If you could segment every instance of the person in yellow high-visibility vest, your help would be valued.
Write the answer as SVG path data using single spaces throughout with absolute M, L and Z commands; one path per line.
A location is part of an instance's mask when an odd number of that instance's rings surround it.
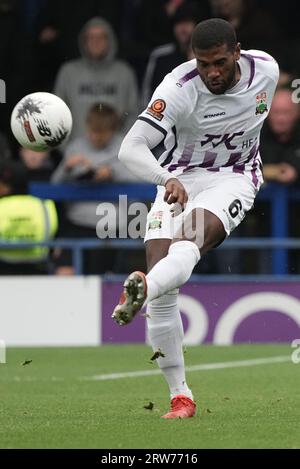
M 12 162 L 5 162 L 0 165 L 0 273 L 5 275 L 16 273 L 22 274 L 43 273 L 42 265 L 43 267 L 49 256 L 49 248 L 37 246 L 26 248 L 9 249 L 1 247 L 1 243 L 18 242 L 43 242 L 53 239 L 58 229 L 58 219 L 55 205 L 52 200 L 42 200 L 36 197 L 22 193 L 26 185 L 23 172 L 19 172 L 18 166 Z

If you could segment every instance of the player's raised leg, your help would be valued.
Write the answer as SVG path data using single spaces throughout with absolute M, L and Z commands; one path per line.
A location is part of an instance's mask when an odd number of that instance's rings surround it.
M 183 285 L 189 278 L 194 268 L 204 253 L 224 239 L 226 234 L 222 223 L 217 216 L 211 212 L 198 208 L 191 211 L 185 220 L 185 224 L 173 240 L 168 248 L 167 255 L 158 262 L 155 265 L 146 276 L 141 272 L 136 271 L 129 275 L 124 284 L 124 289 L 119 303 L 115 309 L 112 316 L 115 321 L 121 325 L 128 324 L 145 303 L 148 303 L 157 298 Z M 202 226 L 197 226 L 198 220 L 203 220 Z M 203 231 L 203 235 L 198 236 L 199 231 Z

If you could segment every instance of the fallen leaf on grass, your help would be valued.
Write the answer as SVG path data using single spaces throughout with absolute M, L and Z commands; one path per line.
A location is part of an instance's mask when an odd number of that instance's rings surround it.
M 200 418 L 204 417 L 204 415 L 208 413 L 212 413 L 212 412 L 211 410 L 207 408 L 203 408 L 200 415 Z
M 154 403 L 150 401 L 148 405 L 143 406 L 144 408 L 144 409 L 152 411 L 154 407 Z
M 24 366 L 28 365 L 33 362 L 32 361 L 32 360 L 26 360 L 20 365 Z

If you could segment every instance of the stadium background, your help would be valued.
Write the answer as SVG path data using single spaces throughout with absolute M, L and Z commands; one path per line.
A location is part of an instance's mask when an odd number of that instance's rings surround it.
M 19 99 L 31 91 L 55 91 L 58 76 L 64 63 L 79 58 L 78 36 L 86 21 L 99 16 L 110 23 L 119 43 L 117 57 L 126 63 L 133 75 L 132 84 L 137 91 L 136 114 L 143 108 L 151 75 L 148 62 L 164 70 L 188 56 L 188 50 L 179 50 L 173 35 L 176 25 L 187 20 L 197 21 L 214 16 L 220 16 L 233 21 L 243 48 L 264 49 L 276 58 L 281 69 L 280 88 L 293 93 L 292 82 L 300 76 L 300 37 L 296 12 L 297 2 L 218 0 L 205 1 L 115 0 L 108 2 L 97 0 L 0 0 L 0 78 L 6 83 L 6 97 L 0 105 L 0 191 L 4 185 L 11 187 L 13 194 L 28 194 L 55 201 L 59 220 L 59 229 L 54 240 L 38 239 L 50 247 L 47 258 L 32 264 L 20 257 L 14 264 L 0 257 L 0 363 L 0 385 L 8 399 L 2 409 L 6 424 L 0 433 L 0 447 L 239 447 L 299 447 L 299 440 L 294 434 L 299 399 L 294 391 L 299 383 L 299 373 L 291 359 L 291 342 L 300 337 L 300 288 L 299 227 L 300 135 L 299 116 L 293 123 L 287 142 L 267 126 L 261 149 L 262 158 L 269 164 L 269 171 L 255 207 L 243 224 L 224 245 L 207 256 L 196 268 L 190 282 L 181 289 L 180 304 L 185 329 L 186 359 L 188 366 L 204 366 L 208 363 L 234 362 L 233 369 L 218 371 L 214 378 L 193 373 L 194 386 L 207 395 L 197 427 L 198 437 L 194 437 L 187 428 L 168 440 L 160 435 L 156 422 L 157 414 L 167 403 L 161 377 L 148 377 L 135 383 L 125 376 L 118 382 L 109 379 L 110 374 L 143 372 L 150 355 L 147 339 L 145 319 L 142 315 L 130 326 L 120 329 L 110 320 L 111 310 L 118 297 L 125 274 L 135 268 L 146 269 L 142 240 L 99 241 L 94 230 L 82 226 L 75 232 L 67 219 L 69 201 L 117 201 L 120 193 L 125 194 L 133 201 L 142 200 L 149 206 L 154 192 L 152 186 L 117 179 L 96 183 L 88 178 L 70 183 L 54 184 L 51 178 L 64 157 L 64 148 L 47 155 L 41 165 L 28 163 L 11 135 L 9 124 L 11 110 Z M 125 408 L 132 399 L 126 395 L 126 387 L 132 397 L 139 388 L 138 411 L 132 403 L 129 407 L 139 422 L 124 436 L 118 429 L 119 404 Z M 231 398 L 236 405 L 226 410 L 228 431 L 217 419 Z M 293 177 L 285 180 L 278 177 L 282 163 L 292 167 Z M 238 361 L 254 360 L 252 373 L 237 366 Z M 158 46 L 173 44 L 172 53 L 165 58 Z M 104 425 L 98 435 L 93 425 L 101 413 Z M 38 430 L 46 421 L 49 428 L 48 439 L 39 434 Z M 116 399 L 108 413 L 104 401 L 113 393 Z M 153 415 L 142 407 L 150 400 L 156 402 Z M 10 242 L 2 233 L 2 254 L 8 250 Z M 124 108 L 121 132 L 125 132 L 128 111 Z M 250 411 L 251 429 L 241 434 Z M 142 435 L 134 444 L 130 439 L 131 431 Z M 143 425 L 149 425 L 150 418 L 149 439 L 143 436 Z M 86 427 L 85 436 L 78 434 L 78 422 Z M 68 408 L 64 409 L 64 396 L 69 396 Z M 263 414 L 261 432 L 256 421 Z M 252 405 L 258 398 L 260 411 Z M 256 367 L 256 359 L 267 361 Z M 121 411 L 121 419 L 127 419 L 126 412 Z M 77 381 L 88 376 L 91 382 Z M 72 412 L 78 416 L 75 422 L 71 419 Z M 15 236 L 14 243 L 24 242 Z M 0 192 L 2 200 L 9 194 Z M 279 409 L 281 399 L 286 404 Z M 55 423 L 58 414 L 62 422 Z M 283 419 L 286 426 L 278 427 Z

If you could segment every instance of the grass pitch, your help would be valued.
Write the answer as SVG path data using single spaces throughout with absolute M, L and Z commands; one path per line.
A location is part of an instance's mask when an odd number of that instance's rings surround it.
M 300 448 L 300 364 L 296 365 L 290 361 L 249 366 L 242 366 L 187 372 L 187 378 L 198 405 L 198 413 L 195 418 L 186 420 L 164 420 L 159 417 L 169 409 L 169 400 L 167 387 L 161 375 L 101 380 L 91 379 L 96 375 L 156 369 L 156 364 L 149 361 L 152 354 L 150 347 L 142 346 L 118 346 L 113 345 L 96 348 L 56 348 L 8 349 L 7 364 L 0 365 L 0 448 L 9 448 L 197 448 Z M 189 347 L 185 355 L 186 365 L 191 366 L 201 364 L 291 355 L 292 348 L 288 345 L 242 345 L 229 347 L 209 346 Z M 149 406 L 150 401 L 154 405 L 152 410 L 144 408 Z

